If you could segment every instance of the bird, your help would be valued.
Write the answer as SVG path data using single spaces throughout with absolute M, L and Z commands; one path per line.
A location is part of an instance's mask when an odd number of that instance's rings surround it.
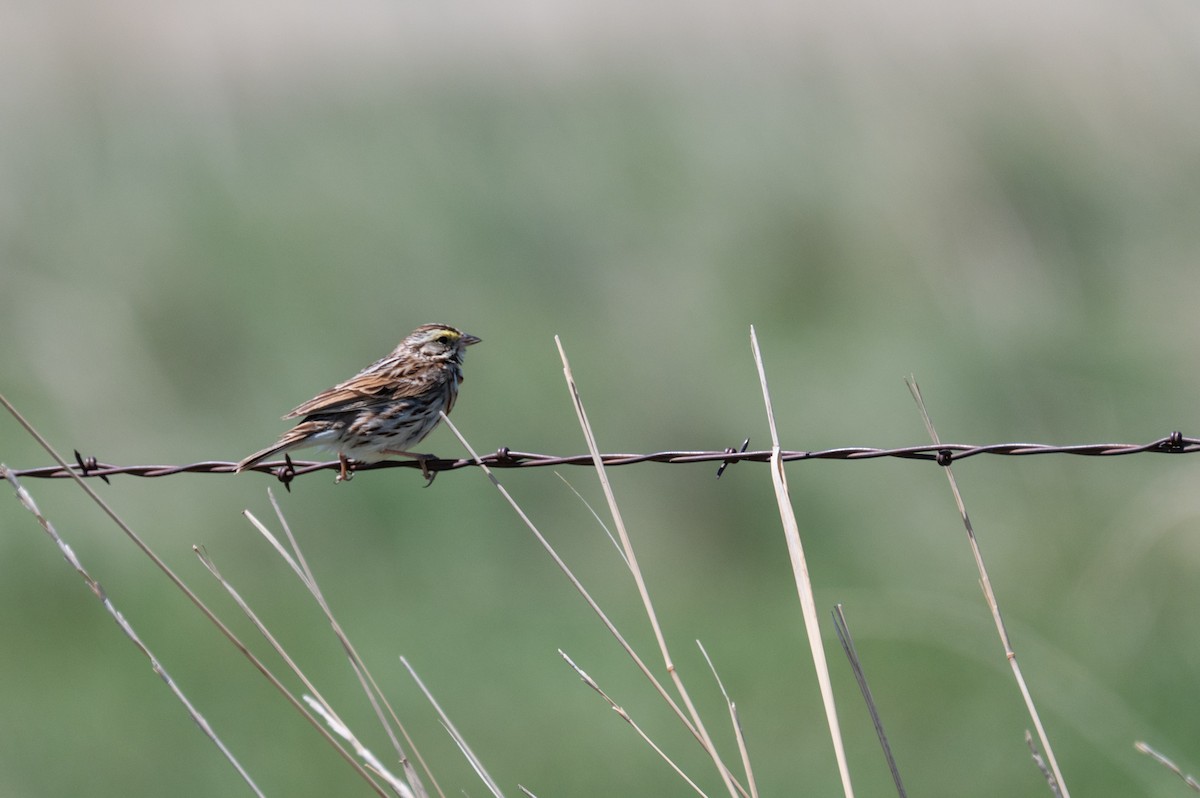
M 440 422 L 442 412 L 449 414 L 455 403 L 463 378 L 462 367 L 466 348 L 482 340 L 446 324 L 433 323 L 419 326 L 398 343 L 393 351 L 346 380 L 316 395 L 283 416 L 283 420 L 302 419 L 270 446 L 248 456 L 236 464 L 235 473 L 251 468 L 273 455 L 315 445 L 336 452 L 341 466 L 337 482 L 350 480 L 350 462 L 376 462 L 397 454 L 417 458 L 429 484 L 434 479 L 426 463 L 435 456 L 407 451 L 426 437 Z

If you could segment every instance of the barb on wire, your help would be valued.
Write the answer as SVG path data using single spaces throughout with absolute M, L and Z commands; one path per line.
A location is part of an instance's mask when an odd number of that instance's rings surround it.
M 750 438 L 747 436 L 739 450 L 732 447 L 725 449 L 726 454 L 732 455 L 746 452 L 749 446 Z M 721 464 L 716 473 L 716 478 L 720 479 L 727 467 L 736 461 L 732 459 L 726 458 Z
M 1005 443 L 984 445 L 943 443 L 892 448 L 844 447 L 819 450 L 786 450 L 781 452 L 782 461 L 789 462 L 807 460 L 853 460 L 893 458 L 933 462 L 943 466 L 977 455 L 1020 456 L 1055 454 L 1102 457 L 1141 454 L 1187 454 L 1200 452 L 1200 438 L 1193 438 L 1176 431 L 1164 437 L 1144 444 L 1098 443 L 1061 446 L 1035 443 Z M 77 454 L 76 465 L 66 468 L 51 466 L 11 471 L 18 478 L 69 478 L 74 475 L 108 481 L 107 477 L 118 474 L 142 477 L 162 477 L 185 473 L 235 474 L 236 461 L 204 461 L 183 465 L 139 465 L 121 466 L 99 462 L 95 457 Z M 719 462 L 718 478 L 728 465 L 739 462 L 770 462 L 772 450 L 748 450 L 748 439 L 739 450 L 734 448 L 704 451 L 679 450 L 648 453 L 614 453 L 600 455 L 605 466 L 619 466 L 650 462 L 670 464 Z M 424 466 L 432 473 L 485 465 L 491 468 L 530 468 L 572 465 L 593 466 L 591 454 L 561 456 L 515 451 L 506 446 L 481 457 L 478 462 L 472 458 L 424 460 Z M 249 469 L 272 475 L 288 486 L 295 477 L 318 471 L 340 469 L 339 461 L 294 461 L 288 456 L 285 461 L 262 463 Z M 353 463 L 354 472 L 394 468 L 422 468 L 422 461 L 402 459 L 367 463 Z

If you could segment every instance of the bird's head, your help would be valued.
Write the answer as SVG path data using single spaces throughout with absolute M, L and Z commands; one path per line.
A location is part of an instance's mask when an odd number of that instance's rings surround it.
M 426 324 L 417 328 L 401 342 L 402 347 L 427 360 L 462 362 L 466 347 L 478 343 L 481 339 L 444 324 Z

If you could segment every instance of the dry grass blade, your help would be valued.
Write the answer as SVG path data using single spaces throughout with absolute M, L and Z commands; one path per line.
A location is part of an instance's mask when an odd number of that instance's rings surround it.
M 1190 775 L 1186 774 L 1170 759 L 1150 746 L 1150 745 L 1142 741 L 1139 741 L 1134 744 L 1135 749 L 1144 754 L 1152 758 L 1172 772 L 1182 780 L 1190 788 L 1196 792 L 1200 792 L 1200 782 Z
M 625 638 L 557 552 L 487 465 L 483 464 L 473 448 L 449 418 L 443 414 L 442 420 L 471 455 L 489 480 L 530 531 L 606 628 L 685 727 L 700 744 L 704 745 L 703 738 L 666 689 Z M 734 782 L 740 795 L 748 795 L 743 788 Z
M 126 536 L 217 629 L 265 675 L 269 675 L 269 671 L 253 655 L 238 638 L 136 533 L 78 474 L 71 470 L 64 460 L 49 443 L 16 409 L 4 396 L 0 394 L 0 402 L 18 422 L 61 467 L 69 471 L 77 485 L 102 512 L 109 517 Z M 292 698 L 278 682 L 276 687 L 287 696 Z
M 743 730 L 736 706 L 728 694 L 716 668 L 703 644 L 698 639 L 696 643 L 709 667 L 722 695 L 726 701 L 739 750 L 751 798 L 758 798 L 758 793 L 748 752 Z
M 317 697 L 321 706 L 320 716 L 325 720 L 325 724 L 351 743 L 356 750 L 363 748 L 356 738 L 349 734 L 348 728 L 340 719 L 308 678 L 232 584 L 225 579 L 205 549 L 193 545 L 193 551 L 204 566 L 232 598 L 234 602 L 293 673 L 311 693 Z M 340 752 L 345 760 L 358 766 L 351 757 L 321 725 L 314 717 L 304 710 L 302 705 L 291 698 L 293 704 L 313 726 L 321 730 L 328 742 Z M 305 695 L 306 702 L 311 706 L 316 702 Z M 360 774 L 371 781 L 369 774 L 364 770 Z M 412 798 L 412 792 L 407 792 L 403 798 Z M 382 788 L 373 783 L 377 790 L 382 794 Z M 271 680 L 279 681 L 272 675 Z
M 906 798 L 906 793 L 875 702 L 855 647 L 842 606 L 838 603 L 833 610 L 834 625 L 845 654 L 848 659 L 873 723 L 894 783 L 900 798 Z
M 227 625 L 198 597 L 134 531 L 79 475 L 72 472 L 73 479 L 80 488 L 117 526 L 126 536 L 170 581 L 267 680 L 288 701 L 310 722 L 379 795 L 387 796 L 359 763 L 346 753 L 320 724 L 305 711 L 303 707 L 262 661 L 258 659 Z M 8 401 L 4 396 L 0 394 L 0 402 L 18 422 L 61 467 L 67 468 L 65 461 L 49 443 Z
M 352 669 L 378 720 L 388 737 L 412 789 L 419 798 L 428 795 L 421 779 L 395 734 L 393 725 L 400 731 L 409 747 L 415 751 L 415 745 L 375 681 L 369 670 L 335 617 L 313 574 L 273 492 L 268 489 L 268 495 L 290 547 L 290 553 L 263 523 L 247 510 L 242 513 L 286 562 L 314 598 L 347 656 Z M 320 694 L 279 647 L 269 635 L 269 640 L 314 696 L 320 698 Z M 420 755 L 416 753 L 417 758 L 441 796 L 441 790 Z M 336 719 L 336 714 L 330 705 L 321 698 L 327 713 Z
M 1008 661 L 1045 754 L 1055 783 L 1064 798 L 1069 798 L 1069 793 L 1029 690 L 1018 663 L 1016 655 L 1006 630 L 974 530 L 951 467 L 947 463 L 944 467 L 960 517 L 964 526 L 980 578 L 980 583 Z M 909 377 L 906 382 L 917 404 L 928 434 L 935 445 L 939 445 L 939 437 L 929 415 L 918 385 L 914 377 Z
M 413 791 L 399 779 L 388 771 L 373 753 L 367 749 L 343 722 L 333 714 L 328 704 L 309 695 L 304 695 L 303 698 L 313 712 L 320 716 L 333 733 L 342 738 L 353 747 L 356 753 L 373 773 L 383 780 L 402 798 L 415 798 Z
M 620 544 L 598 513 L 574 486 L 559 472 L 555 471 L 555 475 L 566 485 L 585 507 L 604 531 L 616 550 L 616 551 L 628 568 L 628 561 Z
M 98 581 L 89 574 L 68 544 L 60 536 L 49 520 L 43 515 L 30 495 L 5 465 L 0 464 L 0 473 L 13 487 L 20 502 L 36 519 L 44 531 L 58 547 L 63 557 L 76 571 L 125 635 L 149 661 L 155 674 L 159 676 L 182 705 L 191 719 L 218 749 L 254 793 L 259 796 L 264 795 L 247 772 L 220 739 L 204 717 L 192 704 L 158 659 L 136 633 L 130 623 L 115 607 Z
M 772 438 L 771 474 L 800 602 L 806 630 L 844 793 L 849 798 L 853 796 L 853 792 L 825 654 L 820 637 L 820 631 L 812 585 L 794 511 L 791 502 L 781 456 L 781 449 L 762 358 L 755 329 L 751 326 L 751 340 L 753 353 L 758 372 Z
M 401 656 L 400 661 L 436 712 L 442 724 L 466 758 L 479 777 L 495 798 L 503 798 L 502 791 L 487 771 L 479 757 L 475 754 L 444 711 L 437 700 L 405 657 Z
M 555 335 L 555 341 L 563 364 L 564 374 L 572 401 L 609 508 L 613 523 L 621 543 L 629 570 L 633 577 L 666 668 L 701 740 L 704 750 L 708 753 L 731 796 L 737 796 L 740 791 L 745 791 L 732 779 L 732 774 L 720 757 L 686 689 L 671 656 L 626 527 L 606 472 L 605 465 L 584 407 L 560 338 Z
M 268 489 L 268 495 L 282 529 L 294 554 L 302 581 L 316 600 L 337 638 L 341 644 L 381 726 L 385 731 L 410 784 L 418 796 L 426 796 L 427 792 L 419 775 L 393 731 L 393 726 L 399 731 L 439 796 L 445 797 L 432 771 L 427 765 L 415 743 L 400 720 L 371 673 L 335 617 L 295 537 L 273 490 Z M 384 715 L 384 709 L 391 720 L 390 725 Z M 269 534 L 259 525 L 261 530 L 270 538 Z M 273 542 L 277 549 L 283 548 Z
M 1054 777 L 1054 776 L 1037 746 L 1030 732 L 1026 730 L 1024 736 L 1027 746 L 1030 751 L 1032 760 L 1045 780 L 1054 798 L 1061 798 L 1062 794 Z
M 694 783 L 686 774 L 645 732 L 633 719 L 625 709 L 619 705 L 581 668 L 560 648 L 558 652 L 585 684 L 604 699 L 617 714 L 673 769 L 698 795 L 706 796 L 699 786 Z
M 286 700 L 293 705 L 334 748 L 353 769 L 363 777 L 375 792 L 383 797 L 387 795 L 366 770 L 346 752 L 320 723 L 312 717 L 282 683 L 183 581 L 166 564 L 82 478 L 68 467 L 63 459 L 57 452 L 8 401 L 4 396 L 0 394 L 0 402 L 18 422 L 60 466 L 69 471 L 73 479 L 84 493 L 111 519 L 126 536 L 217 629 Z

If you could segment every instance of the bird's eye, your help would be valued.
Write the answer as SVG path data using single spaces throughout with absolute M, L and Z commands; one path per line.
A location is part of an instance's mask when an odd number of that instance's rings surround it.
M 441 335 L 435 340 L 439 343 L 443 345 L 448 345 L 452 342 L 448 335 Z

